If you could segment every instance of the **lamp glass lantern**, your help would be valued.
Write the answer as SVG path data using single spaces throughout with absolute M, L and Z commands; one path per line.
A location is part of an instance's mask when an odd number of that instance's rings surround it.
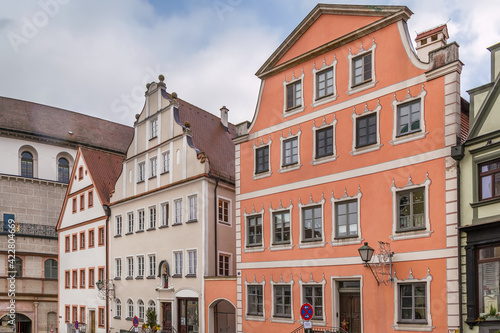
M 363 246 L 358 249 L 358 251 L 363 262 L 366 264 L 371 261 L 372 258 L 374 253 L 374 249 L 369 246 L 368 247 L 368 242 L 365 242 Z

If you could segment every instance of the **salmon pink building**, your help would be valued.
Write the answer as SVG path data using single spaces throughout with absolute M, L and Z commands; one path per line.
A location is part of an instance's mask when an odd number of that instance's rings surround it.
M 457 246 L 457 176 L 455 162 L 450 155 L 460 133 L 461 100 L 460 95 L 460 73 L 462 68 L 456 43 L 447 43 L 448 33 L 446 25 L 431 29 L 417 36 L 415 50 L 409 37 L 407 21 L 413 13 L 405 6 L 363 6 L 318 4 L 286 39 L 257 72 L 257 76 L 262 80 L 254 120 L 237 126 L 236 148 L 237 306 L 237 332 L 291 332 L 305 324 L 301 317 L 301 306 L 307 302 L 313 307 L 311 326 L 324 330 L 341 327 L 351 332 L 454 332 L 459 326 L 459 304 Z M 376 251 L 366 266 L 357 251 L 365 245 Z

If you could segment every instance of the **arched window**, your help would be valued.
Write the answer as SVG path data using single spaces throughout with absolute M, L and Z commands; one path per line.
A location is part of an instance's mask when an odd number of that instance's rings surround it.
M 70 165 L 67 159 L 65 158 L 59 158 L 58 163 L 58 181 L 61 182 L 65 183 L 69 183 L 69 167 Z
M 151 299 L 148 303 L 148 310 L 156 310 L 155 302 L 152 300 Z
M 132 300 L 130 299 L 128 299 L 127 302 L 127 317 L 129 318 L 133 318 L 134 316 L 134 305 Z
M 45 261 L 45 278 L 50 279 L 57 279 L 57 272 L 58 264 L 56 260 L 52 259 L 49 259 Z
M 121 301 L 120 299 L 116 299 L 115 316 L 116 317 L 120 318 L 121 316 L 122 308 Z
M 16 277 L 22 277 L 23 275 L 23 260 L 20 258 L 16 256 L 15 259 L 14 269 L 16 272 Z
M 138 318 L 144 320 L 144 302 L 142 300 L 138 300 Z
M 30 152 L 26 151 L 23 151 L 21 155 L 21 175 L 22 177 L 26 177 L 33 178 L 33 164 L 34 166 L 33 160 L 33 156 Z

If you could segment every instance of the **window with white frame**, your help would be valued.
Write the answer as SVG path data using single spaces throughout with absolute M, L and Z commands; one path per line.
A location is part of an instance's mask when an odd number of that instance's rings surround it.
M 230 218 L 229 220 L 230 212 L 230 201 L 228 200 L 219 198 L 218 203 L 218 222 L 221 223 L 226 224 L 230 224 Z
M 151 139 L 157 137 L 158 127 L 158 118 L 151 120 L 151 135 L 150 137 Z
M 115 217 L 115 236 L 120 236 L 122 233 L 122 217 L 123 216 L 119 215 Z
M 145 181 L 145 162 L 142 162 L 138 164 L 138 182 L 142 182 Z
M 291 229 L 290 220 L 290 210 L 282 210 L 284 211 L 273 212 L 272 214 L 273 222 L 272 220 L 273 226 L 273 245 L 278 244 L 289 244 L 290 242 Z
M 155 254 L 151 254 L 149 255 L 148 256 L 148 276 L 152 277 L 156 276 L 156 256 Z
M 263 316 L 264 305 L 263 302 L 263 285 L 247 285 L 247 315 L 252 316 Z
M 432 318 L 430 308 L 430 299 L 429 295 L 430 289 L 430 284 L 433 278 L 428 270 L 426 276 L 421 279 L 414 278 L 412 270 L 406 280 L 399 280 L 395 274 L 394 279 L 394 324 L 393 326 L 395 330 L 432 331 Z
M 287 318 L 291 318 L 292 308 L 291 310 L 292 305 L 291 301 L 292 297 L 291 285 L 287 284 L 283 285 L 279 284 L 275 284 L 273 287 L 273 316 L 276 317 Z
M 322 128 L 315 131 L 315 158 L 320 158 L 333 155 L 334 153 L 333 130 L 333 126 L 327 126 L 329 127 Z
M 261 246 L 262 244 L 262 215 L 253 215 L 247 217 L 247 246 L 251 247 L 254 246 Z
M 144 256 L 137 256 L 137 277 L 143 277 L 144 275 Z
M 138 317 L 140 320 L 144 320 L 145 310 L 144 303 L 143 301 L 139 299 L 137 304 L 138 308 Z
M 116 258 L 115 261 L 115 278 L 116 278 L 120 279 L 122 274 L 122 265 L 121 258 Z
M 316 284 L 308 284 L 302 286 L 303 290 L 303 299 L 304 303 L 310 304 L 313 308 L 313 315 L 312 319 L 321 320 L 323 319 L 323 286 L 320 284 L 314 285 Z
M 156 210 L 156 206 L 151 206 L 153 207 L 149 207 L 149 224 L 148 229 L 152 229 L 156 228 L 156 215 L 157 217 Z
M 133 278 L 134 272 L 134 261 L 133 257 L 127 257 L 127 278 Z
M 420 92 L 413 97 L 410 91 L 414 89 L 408 88 L 404 99 L 400 101 L 396 99 L 396 94 L 392 102 L 393 112 L 393 133 L 392 140 L 389 142 L 393 145 L 401 144 L 415 140 L 425 138 L 428 132 L 426 132 L 425 119 L 425 97 L 427 93 L 423 84 Z
M 170 168 L 170 151 L 167 151 L 162 154 L 163 158 L 163 168 L 162 172 L 164 173 L 169 172 Z
M 150 178 L 156 177 L 157 173 L 157 157 L 154 157 L 150 159 Z
M 350 48 L 348 56 L 347 55 L 349 66 L 349 84 L 347 93 L 350 95 L 373 87 L 376 85 L 375 64 L 376 64 L 375 57 L 377 44 L 373 38 L 370 48 L 365 49 L 363 44 L 360 43 L 360 46 L 356 54 L 351 53 L 351 49 L 355 47 Z
M 334 94 L 334 85 L 333 70 L 333 66 L 320 71 L 316 75 L 316 99 L 320 99 Z
M 219 265 L 218 276 L 229 276 L 230 274 L 230 269 L 231 255 L 226 253 L 219 253 Z
M 193 221 L 197 220 L 198 205 L 197 200 L 197 195 L 191 195 L 189 196 L 188 197 L 188 207 L 189 215 L 188 217 L 189 221 Z
M 173 201 L 175 202 L 174 203 L 175 215 L 174 224 L 181 224 L 182 222 L 182 199 L 177 199 Z
M 196 276 L 197 270 L 197 250 L 193 249 L 194 250 L 187 250 L 188 258 L 188 270 L 187 274 L 190 276 Z
M 144 222 L 145 216 L 145 214 L 143 209 L 139 210 L 138 211 L 138 216 L 137 231 L 143 231 L 145 226 L 145 220 Z
M 291 83 L 286 86 L 286 109 L 289 110 L 293 109 L 302 105 L 302 83 L 301 79 Z
M 183 252 L 181 251 L 175 251 L 173 252 L 174 260 L 174 276 L 178 277 L 182 276 L 183 270 Z
M 152 311 L 155 310 L 156 312 L 156 306 L 154 301 L 152 300 L 151 299 L 148 303 L 147 309 L 148 311 Z
M 127 318 L 132 319 L 134 316 L 134 304 L 132 300 L 130 299 L 128 299 L 127 302 Z
M 377 114 L 373 113 L 368 115 L 356 118 L 356 148 L 367 146 L 372 144 L 377 143 Z
M 255 173 L 257 174 L 264 173 L 269 171 L 269 145 L 265 145 L 267 146 L 260 147 L 256 149 L 255 150 Z
M 322 205 L 316 205 L 314 206 L 308 206 L 302 208 L 302 228 L 303 236 L 302 241 L 305 242 L 318 241 L 323 239 L 323 226 Z
M 161 222 L 160 227 L 163 227 L 168 226 L 169 222 L 169 203 L 167 202 L 161 204 Z
M 286 166 L 291 165 L 298 163 L 298 137 L 292 137 L 292 138 L 284 140 L 283 143 L 282 154 L 283 152 L 282 161 L 282 166 Z
M 352 71 L 353 69 L 352 77 L 353 79 L 352 86 L 354 86 L 369 82 L 372 80 L 372 52 L 368 52 L 357 56 L 352 59 Z
M 421 99 L 417 99 L 397 106 L 397 116 L 398 136 L 401 136 L 413 133 L 421 130 L 420 122 L 421 122 Z
M 337 238 L 358 237 L 358 200 L 349 200 L 347 201 L 341 201 L 335 203 L 335 224 L 336 232 L 335 234 Z
M 127 212 L 127 233 L 133 233 L 134 229 L 134 214 L 133 212 L 129 212 L 128 214 Z
M 122 311 L 122 307 L 121 300 L 117 298 L 115 301 L 115 318 L 121 318 Z

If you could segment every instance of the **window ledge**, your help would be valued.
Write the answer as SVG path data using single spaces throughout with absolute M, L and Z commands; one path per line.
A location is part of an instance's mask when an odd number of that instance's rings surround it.
M 164 171 L 159 174 L 161 175 L 168 174 L 169 172 L 169 170 L 165 171 Z
M 257 321 L 264 322 L 267 320 L 265 317 L 261 316 L 255 316 L 249 315 L 245 315 L 245 320 L 253 321 Z
M 332 95 L 324 96 L 315 100 L 311 105 L 313 108 L 325 104 L 329 102 L 335 101 L 337 99 L 338 95 L 336 95 L 330 94 Z
M 313 248 L 324 247 L 327 243 L 328 242 L 318 241 L 315 241 L 311 242 L 307 242 L 299 244 L 298 243 L 298 248 L 300 249 L 309 248 Z
M 130 235 L 134 233 L 132 232 L 128 232 L 124 235 L 128 236 L 126 235 Z
M 170 277 L 175 278 L 182 278 L 182 275 L 180 274 L 174 274 Z
M 153 179 L 157 177 L 156 175 L 152 176 L 147 179 L 149 180 Z
M 114 280 L 121 280 L 121 277 L 114 277 Z
M 293 249 L 294 245 L 292 244 L 274 244 L 276 245 L 271 245 L 269 248 L 270 251 L 274 251 L 289 250 Z
M 144 229 L 140 229 L 142 230 L 136 230 L 136 233 L 140 233 L 144 232 Z
M 488 205 L 490 204 L 499 203 L 500 201 L 500 197 L 495 198 L 489 199 L 488 199 L 476 202 L 470 203 L 470 206 L 473 208 L 475 208 Z
M 265 247 L 261 246 L 257 246 L 259 247 L 250 247 L 243 249 L 244 253 L 262 252 L 265 250 Z
M 159 137 L 156 135 L 154 136 L 149 138 L 149 142 L 150 141 L 154 139 L 155 139 Z
M 124 279 L 127 280 L 133 280 L 133 277 L 129 276 L 128 276 Z
M 293 108 L 287 109 L 285 109 L 283 114 L 283 118 L 285 118 L 294 115 L 303 111 L 304 111 L 305 107 L 306 106 L 298 106 Z
M 325 163 L 334 161 L 337 159 L 338 155 L 327 155 L 329 156 L 325 156 L 314 159 L 311 162 L 312 165 L 317 165 Z
M 122 237 L 122 235 L 120 234 L 118 234 L 113 237 L 115 238 Z M 90 247 L 90 246 L 89 245 L 89 247 Z
M 352 156 L 356 156 L 362 154 L 379 150 L 384 145 L 382 144 L 372 144 L 368 146 L 359 147 L 361 148 L 356 148 L 352 151 L 350 153 Z
M 290 324 L 294 324 L 296 321 L 292 318 L 286 318 L 274 317 L 270 319 L 271 322 L 280 323 Z
M 425 324 L 406 324 L 400 323 L 402 324 L 392 325 L 390 326 L 396 331 L 412 331 L 429 332 L 434 330 L 435 328 L 436 327 Z
M 337 238 L 339 239 L 335 239 L 332 241 L 330 243 L 331 246 L 338 246 L 349 245 L 360 244 L 365 240 L 361 238 Z
M 136 276 L 135 280 L 136 279 L 144 279 L 144 277 L 142 276 Z
M 168 225 L 162 225 L 158 227 L 160 228 L 158 229 L 168 228 Z
M 217 221 L 219 222 L 217 223 L 225 226 L 230 227 L 232 226 L 230 222 L 221 221 Z
M 149 275 L 151 276 L 147 276 L 146 279 L 154 279 L 157 277 L 155 276 Z
M 350 88 L 346 93 L 349 95 L 351 95 L 367 89 L 374 87 L 378 81 L 366 81 L 368 82 L 361 83 L 351 87 Z
M 182 225 L 182 222 L 179 222 L 172 224 L 172 226 L 177 226 Z
M 188 274 L 184 276 L 187 278 L 195 278 L 198 276 L 195 274 Z
M 293 171 L 297 170 L 301 168 L 302 164 L 294 163 L 296 164 L 285 165 L 287 166 L 283 166 L 277 171 L 280 173 L 284 173 L 286 172 Z
M 265 171 L 267 172 L 257 173 L 259 174 L 254 174 L 252 177 L 253 180 L 257 180 L 259 179 L 268 177 L 272 175 L 272 172 L 270 171 Z
M 117 319 L 121 319 L 121 317 L 119 316 L 115 316 L 112 318 Z
M 156 227 L 151 227 L 146 230 L 147 231 L 156 230 Z
M 146 182 L 144 181 L 146 180 L 141 180 L 136 183 L 138 184 Z
M 429 132 L 425 132 L 419 131 L 420 132 L 416 132 L 412 133 L 402 136 L 394 138 L 390 143 L 393 145 L 396 145 L 405 143 L 420 139 L 425 138 L 428 133 Z
M 187 224 L 194 223 L 198 222 L 198 219 L 192 219 L 185 222 Z
M 404 240 L 408 239 L 419 238 L 430 237 L 430 236 L 433 232 L 434 231 L 424 230 L 420 230 L 418 231 L 413 231 L 403 232 L 389 236 L 390 239 L 394 241 L 399 240 Z

